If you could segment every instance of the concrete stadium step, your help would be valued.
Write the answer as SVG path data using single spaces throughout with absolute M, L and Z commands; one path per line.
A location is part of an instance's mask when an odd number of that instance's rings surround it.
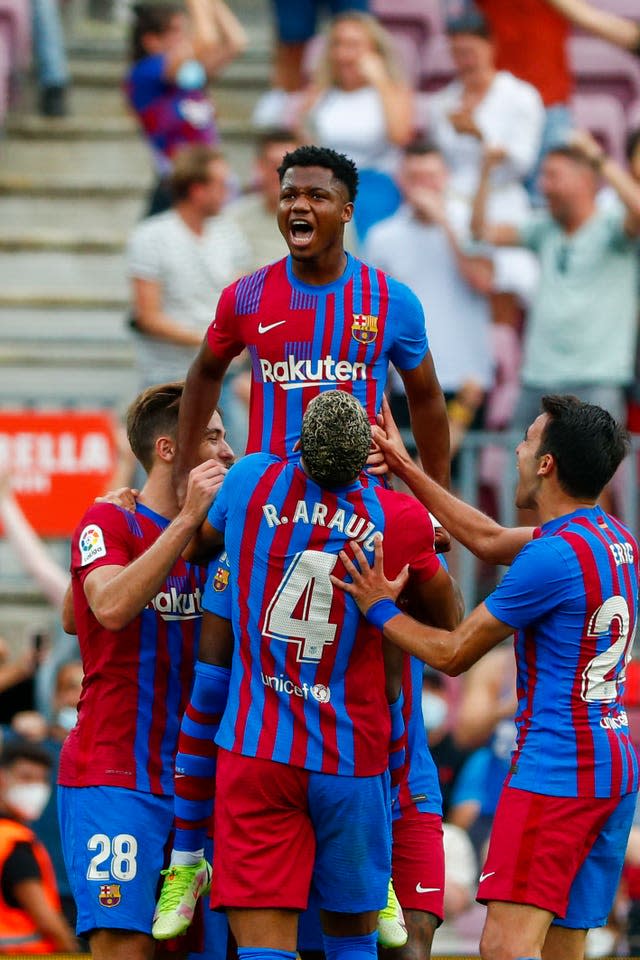
M 123 351 L 117 355 L 129 357 L 131 342 L 127 321 L 127 305 L 111 307 L 67 304 L 63 307 L 55 301 L 19 303 L 15 302 L 0 305 L 0 328 L 2 332 L 2 345 L 15 353 L 26 343 L 32 350 L 34 343 L 41 347 L 45 343 L 53 348 L 61 346 L 68 350 L 80 350 L 87 354 L 97 346 Z
M 91 254 L 104 253 L 122 253 L 126 242 L 126 234 L 119 232 L 70 230 L 64 227 L 37 228 L 18 230 L 8 230 L 0 236 L 0 253 L 51 252 L 62 252 Z
M 92 298 L 125 298 L 128 293 L 125 259 L 121 249 L 116 253 L 46 249 L 5 253 L 0 259 L 0 304 L 7 297 L 17 297 L 27 292 L 30 297 L 53 296 L 64 297 L 72 294 Z
M 36 354 L 34 349 L 32 357 L 19 359 L 7 355 L 6 362 L 0 362 L 0 407 L 11 408 L 24 405 L 51 406 L 69 405 L 86 407 L 103 406 L 124 410 L 135 394 L 137 383 L 133 362 L 102 362 L 98 354 L 92 362 L 83 357 L 74 363 L 60 361 L 55 363 L 49 362 L 47 355 Z
M 9 178 L 0 176 L 0 224 L 20 227 L 25 230 L 57 229 L 62 225 L 66 230 L 87 232 L 99 226 L 101 230 L 118 232 L 126 235 L 142 215 L 146 201 L 146 190 L 136 187 L 126 194 L 116 191 L 99 193 L 71 186 L 63 190 L 55 183 L 26 183 L 24 179 L 20 186 Z

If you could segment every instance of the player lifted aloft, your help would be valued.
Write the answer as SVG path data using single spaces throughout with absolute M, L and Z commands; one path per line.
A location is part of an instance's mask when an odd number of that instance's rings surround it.
M 452 633 L 426 627 L 402 614 L 388 598 L 399 586 L 386 583 L 382 569 L 382 547 L 378 544 L 376 566 L 371 570 L 356 544 L 354 548 L 362 573 L 342 554 L 354 582 L 341 584 L 369 619 L 383 626 L 386 638 L 446 673 L 459 674 L 516 630 L 515 650 L 518 674 L 517 747 L 497 809 L 488 854 L 479 882 L 479 899 L 489 904 L 480 953 L 485 960 L 539 959 L 543 948 L 545 960 L 582 960 L 587 929 L 605 924 L 618 883 L 638 790 L 638 764 L 623 703 L 625 670 L 637 624 L 638 544 L 626 526 L 596 505 L 599 497 L 628 450 L 626 433 L 605 410 L 572 397 L 543 397 L 543 413 L 532 423 L 517 450 L 519 481 L 515 500 L 519 508 L 538 508 L 542 527 L 505 529 L 449 494 L 414 467 L 388 414 L 385 425 L 390 439 L 374 431 L 392 470 L 404 479 L 422 502 L 439 515 L 454 535 L 483 559 L 513 565 L 497 589 Z
M 445 405 L 428 346 L 423 311 L 418 299 L 406 286 L 351 256 L 343 248 L 344 225 L 351 220 L 357 189 L 357 169 L 351 160 L 328 149 L 305 145 L 286 155 L 280 168 L 281 189 L 277 220 L 290 251 L 289 256 L 235 282 L 222 293 L 213 323 L 188 374 L 180 414 L 176 475 L 181 484 L 192 462 L 201 432 L 217 402 L 224 374 L 232 358 L 247 348 L 251 359 L 252 379 L 247 452 L 267 451 L 281 457 L 290 455 L 300 434 L 302 416 L 309 401 L 321 391 L 338 388 L 353 394 L 364 406 L 372 424 L 380 407 L 390 361 L 399 369 L 406 388 L 414 433 L 423 463 L 440 482 L 447 483 L 449 470 L 449 436 Z

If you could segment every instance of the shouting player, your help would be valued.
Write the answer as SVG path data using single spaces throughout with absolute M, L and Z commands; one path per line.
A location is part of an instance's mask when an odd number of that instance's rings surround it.
M 77 932 L 89 939 L 92 955 L 100 960 L 150 960 L 154 950 L 151 928 L 158 874 L 173 821 L 173 768 L 180 718 L 189 693 L 200 624 L 204 570 L 181 559 L 181 553 L 201 523 L 233 457 L 218 413 L 214 413 L 202 433 L 198 453 L 200 465 L 191 471 L 184 506 L 179 510 L 172 481 L 172 466 L 182 383 L 174 383 L 149 388 L 131 405 L 127 420 L 128 442 L 149 476 L 132 514 L 110 503 L 93 504 L 81 520 L 72 542 L 72 579 L 74 622 L 64 626 L 77 630 L 84 668 L 83 690 L 78 709 L 78 722 L 63 745 L 59 775 L 59 808 L 64 856 L 78 911 Z
M 515 502 L 519 508 L 538 508 L 542 527 L 506 529 L 450 495 L 414 467 L 386 410 L 387 439 L 380 430 L 373 431 L 392 470 L 404 479 L 421 501 L 437 512 L 454 535 L 483 559 L 512 565 L 499 587 L 451 633 L 426 627 L 402 614 L 391 600 L 399 586 L 385 580 L 380 543 L 373 570 L 356 544 L 353 548 L 362 572 L 344 554 L 340 554 L 354 583 L 332 582 L 354 597 L 370 622 L 383 626 L 385 637 L 438 669 L 456 676 L 516 630 L 515 650 L 518 675 L 517 745 L 496 813 L 488 854 L 480 879 L 478 897 L 489 905 L 480 947 L 483 960 L 539 959 L 544 946 L 544 960 L 582 960 L 587 929 L 605 924 L 619 880 L 638 789 L 638 766 L 622 698 L 626 665 L 637 626 L 638 546 L 628 528 L 597 506 L 597 499 L 629 449 L 626 433 L 603 409 L 562 395 L 542 398 L 543 413 L 532 423 L 517 450 L 519 480 Z
M 187 377 L 180 416 L 176 474 L 182 482 L 193 460 L 199 437 L 219 396 L 222 380 L 231 359 L 246 348 L 251 358 L 252 378 L 247 452 L 265 451 L 283 457 L 290 455 L 300 435 L 301 419 L 309 400 L 324 390 L 339 389 L 353 394 L 364 406 L 372 424 L 379 410 L 390 361 L 399 369 L 406 388 L 414 433 L 423 463 L 440 482 L 447 483 L 449 468 L 449 435 L 445 404 L 428 347 L 422 305 L 408 287 L 349 255 L 343 245 L 345 223 L 351 220 L 357 191 L 358 171 L 351 160 L 328 149 L 305 145 L 285 155 L 280 170 L 281 189 L 277 220 L 290 251 L 289 256 L 235 282 L 222 293 L 214 320 Z
M 250 455 L 234 466 L 209 515 L 203 536 L 216 540 L 224 534 L 231 568 L 238 573 L 231 581 L 235 647 L 228 700 L 218 735 L 213 903 L 225 908 L 243 960 L 255 957 L 294 960 L 298 912 L 305 909 L 312 881 L 322 909 L 325 951 L 328 957 L 376 957 L 376 912 L 386 904 L 390 864 L 388 753 L 390 726 L 380 632 L 367 626 L 350 600 L 332 589 L 328 574 L 339 567 L 338 553 L 347 542 L 358 540 L 370 554 L 376 530 L 384 533 L 388 543 L 387 570 L 394 577 L 408 562 L 412 587 L 438 623 L 456 623 L 458 607 L 450 579 L 436 558 L 428 513 L 412 498 L 357 480 L 370 448 L 370 425 L 364 408 L 348 393 L 332 390 L 314 399 L 303 416 L 300 459 L 284 460 L 269 454 Z

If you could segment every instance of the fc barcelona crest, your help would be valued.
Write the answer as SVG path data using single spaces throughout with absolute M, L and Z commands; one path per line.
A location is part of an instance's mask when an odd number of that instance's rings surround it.
M 121 901 L 120 884 L 106 884 L 100 886 L 99 898 L 98 898 L 101 905 L 107 907 L 116 907 Z
M 375 341 L 378 333 L 378 316 L 359 314 L 353 314 L 353 321 L 351 329 L 353 338 L 358 342 L 364 344 L 368 344 Z
M 218 567 L 213 579 L 213 586 L 215 591 L 222 592 L 227 588 L 229 581 L 229 577 L 230 571 L 222 567 Z

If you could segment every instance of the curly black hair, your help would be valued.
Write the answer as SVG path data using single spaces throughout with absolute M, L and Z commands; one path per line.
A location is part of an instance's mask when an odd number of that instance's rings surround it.
M 341 390 L 330 390 L 320 394 L 309 403 L 303 418 L 300 441 L 302 458 L 309 474 L 320 486 L 334 487 L 351 483 L 357 478 L 367 461 L 371 444 L 371 428 L 365 409 L 353 395 Z
M 281 183 L 286 172 L 292 167 L 310 167 L 315 166 L 331 170 L 334 178 L 343 184 L 347 191 L 350 202 L 354 202 L 357 194 L 359 176 L 356 165 L 350 158 L 329 148 L 310 145 L 303 145 L 285 155 L 278 171 Z

